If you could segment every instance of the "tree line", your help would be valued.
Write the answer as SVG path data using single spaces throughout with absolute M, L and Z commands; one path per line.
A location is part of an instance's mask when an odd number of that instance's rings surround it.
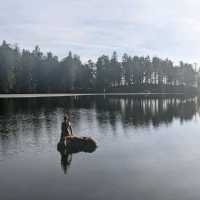
M 37 45 L 32 51 L 22 49 L 21 51 L 17 45 L 14 46 L 9 44 L 4 40 L 0 46 L 0 93 L 32 93 L 55 92 L 100 91 L 110 91 L 117 88 L 122 91 L 126 88 L 139 88 L 148 89 L 154 87 L 161 88 L 172 87 L 170 88 L 181 87 L 197 87 L 198 81 L 198 74 L 191 64 L 185 63 L 181 61 L 179 65 L 175 65 L 170 59 L 163 59 L 156 57 L 151 58 L 148 56 L 144 57 L 134 56 L 133 57 L 127 54 L 123 54 L 121 61 L 118 60 L 117 52 L 113 52 L 112 56 L 103 55 L 98 58 L 96 62 L 89 60 L 85 63 L 82 63 L 79 56 L 70 52 L 69 52 L 67 56 L 61 60 L 50 52 L 44 54 Z

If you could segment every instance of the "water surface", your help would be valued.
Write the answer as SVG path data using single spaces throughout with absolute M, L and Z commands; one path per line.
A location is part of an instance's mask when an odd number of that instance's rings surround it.
M 46 98 L 0 99 L 0 198 L 4 200 L 11 199 L 69 199 L 73 200 L 82 199 L 88 200 L 93 199 L 141 199 L 184 200 L 200 198 L 200 177 L 199 173 L 200 163 L 200 130 L 199 107 L 200 103 L 198 98 L 170 97 L 113 96 L 94 96 L 90 96 Z M 98 144 L 98 148 L 92 153 L 82 152 L 70 155 L 65 161 L 56 147 L 60 137 L 62 120 L 64 112 L 69 112 L 74 132 L 77 135 L 94 137 Z

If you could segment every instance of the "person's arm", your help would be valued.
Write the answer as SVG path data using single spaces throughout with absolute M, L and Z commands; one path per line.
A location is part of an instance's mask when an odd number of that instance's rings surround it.
M 72 127 L 70 121 L 69 123 L 69 127 L 71 134 L 72 135 L 73 135 L 72 131 Z

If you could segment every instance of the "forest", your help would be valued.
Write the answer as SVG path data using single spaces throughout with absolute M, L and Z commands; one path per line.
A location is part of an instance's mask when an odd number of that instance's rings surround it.
M 11 45 L 4 40 L 0 46 L 0 93 L 45 93 L 90 92 L 170 92 L 180 92 L 187 88 L 188 90 L 198 88 L 199 82 L 198 72 L 194 69 L 193 65 L 182 61 L 177 66 L 170 59 L 162 59 L 158 57 L 131 56 L 125 53 L 120 60 L 119 60 L 116 52 L 113 52 L 112 56 L 102 55 L 98 57 L 96 62 L 89 60 L 85 63 L 83 63 L 78 55 L 74 54 L 70 51 L 67 56 L 61 59 L 49 52 L 45 54 L 40 50 L 39 46 L 36 46 L 32 51 L 24 49 L 21 50 L 17 45 Z

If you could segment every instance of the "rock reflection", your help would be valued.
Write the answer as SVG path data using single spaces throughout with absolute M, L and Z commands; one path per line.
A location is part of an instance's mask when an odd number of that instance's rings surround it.
M 72 154 L 78 153 L 81 152 L 91 153 L 95 151 L 97 146 L 96 145 L 95 141 L 90 138 L 85 137 L 81 137 L 69 136 L 65 138 L 61 132 L 61 136 L 60 140 L 57 145 L 57 149 L 60 153 L 61 157 L 61 167 L 66 175 L 68 169 L 70 166 L 72 159 Z

